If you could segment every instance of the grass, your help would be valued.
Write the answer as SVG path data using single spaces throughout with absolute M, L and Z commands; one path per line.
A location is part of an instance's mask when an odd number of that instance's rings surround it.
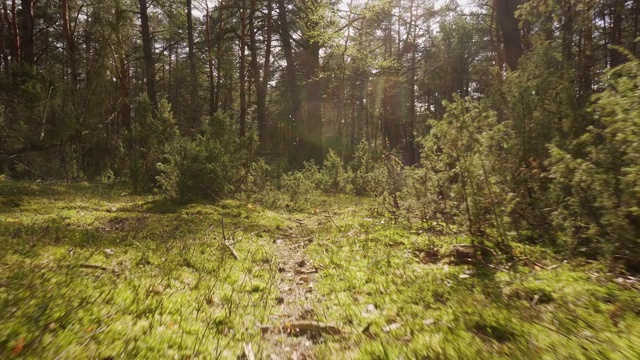
M 369 212 L 368 199 L 341 196 L 319 200 L 319 207 L 303 212 L 291 212 L 238 200 L 227 200 L 216 203 L 177 204 L 148 196 L 131 196 L 124 189 L 86 184 L 32 184 L 0 180 L 0 358 L 68 359 L 145 358 L 235 358 L 242 354 L 244 345 L 250 343 L 258 359 L 281 354 L 285 336 L 264 334 L 260 326 L 278 324 L 282 252 L 275 241 L 294 229 L 301 236 L 313 238 L 303 254 L 317 270 L 310 298 L 303 304 L 313 310 L 314 320 L 335 324 L 343 334 L 316 339 L 306 355 L 318 358 L 386 359 L 407 358 L 438 359 L 548 358 L 553 359 L 640 359 L 640 300 L 638 290 L 615 283 L 616 276 L 597 263 L 561 262 L 542 249 L 513 245 L 545 268 L 523 263 L 507 271 L 464 265 L 447 256 L 465 239 L 415 233 Z M 240 255 L 236 261 L 224 240 Z

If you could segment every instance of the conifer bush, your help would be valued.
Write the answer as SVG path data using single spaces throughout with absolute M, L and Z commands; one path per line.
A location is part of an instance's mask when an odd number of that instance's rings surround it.
M 509 213 L 517 200 L 510 188 L 510 173 L 506 165 L 510 156 L 509 147 L 513 143 L 512 134 L 507 123 L 498 123 L 495 113 L 489 109 L 486 103 L 472 100 L 456 98 L 454 102 L 446 104 L 447 111 L 443 120 L 431 120 L 431 132 L 422 140 L 421 167 L 409 171 L 407 183 L 401 196 L 405 211 L 419 216 L 421 221 L 429 225 L 438 224 L 460 224 L 475 239 L 479 241 L 489 240 L 501 250 L 508 251 Z
M 128 162 L 129 176 L 134 192 L 143 192 L 151 190 L 155 185 L 158 174 L 156 165 L 161 159 L 166 150 L 174 143 L 179 136 L 178 130 L 171 112 L 170 104 L 164 100 L 159 103 L 159 107 L 155 118 L 153 114 L 152 104 L 146 95 L 140 97 L 135 104 L 135 114 L 131 131 L 128 135 L 126 142 L 128 151 L 123 154 Z
M 633 271 L 640 271 L 640 101 L 640 60 L 629 55 L 631 61 L 605 73 L 603 79 L 606 89 L 595 97 L 591 110 L 594 121 L 588 132 L 573 144 L 573 152 L 556 146 L 549 146 L 552 156 L 548 163 L 550 168 L 551 186 L 550 196 L 555 205 L 552 217 L 556 230 L 570 249 L 576 249 L 591 257 L 612 257 Z
M 248 158 L 251 151 L 249 140 L 240 140 L 235 138 L 232 131 L 226 131 L 231 127 L 229 119 L 222 115 L 214 115 L 207 123 L 201 133 L 196 136 L 193 140 L 187 137 L 178 137 L 165 148 L 165 152 L 161 160 L 155 165 L 159 172 L 156 178 L 160 191 L 167 196 L 184 199 L 203 198 L 219 200 L 240 186 L 249 163 Z

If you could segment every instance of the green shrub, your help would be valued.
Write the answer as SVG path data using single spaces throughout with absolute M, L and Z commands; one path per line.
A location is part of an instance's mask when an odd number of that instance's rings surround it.
M 457 98 L 453 103 L 446 104 L 447 110 L 443 120 L 430 122 L 432 131 L 422 140 L 421 167 L 410 170 L 407 176 L 407 183 L 401 195 L 402 203 L 406 213 L 419 215 L 421 221 L 430 224 L 443 222 L 461 224 L 477 240 L 493 239 L 494 244 L 506 251 L 508 247 L 507 236 L 509 225 L 509 212 L 517 200 L 510 190 L 510 172 L 506 166 L 509 162 L 509 146 L 513 143 L 512 134 L 507 123 L 498 123 L 496 115 L 485 103 Z
M 313 206 L 321 193 L 321 189 L 319 185 L 322 181 L 322 175 L 319 168 L 312 162 L 304 164 L 303 170 L 287 173 L 282 176 L 279 189 L 286 195 L 288 199 L 285 205 L 290 208 L 300 210 L 306 209 Z
M 151 103 L 147 96 L 141 96 L 135 104 L 135 114 L 131 131 L 127 137 L 127 151 L 122 153 L 128 166 L 130 180 L 134 193 L 151 190 L 156 184 L 156 179 L 158 172 L 156 165 L 162 158 L 164 153 L 179 137 L 179 133 L 171 112 L 170 105 L 166 100 L 160 101 L 157 115 L 154 119 Z
M 251 147 L 246 141 L 238 140 L 233 136 L 233 132 L 224 130 L 230 127 L 230 121 L 222 115 L 215 115 L 205 126 L 203 132 L 199 134 L 192 140 L 186 137 L 180 137 L 168 145 L 161 161 L 156 164 L 159 174 L 156 179 L 160 191 L 167 196 L 185 199 L 201 198 L 220 199 L 234 191 L 246 177 L 245 175 L 248 170 Z
M 353 175 L 351 171 L 344 163 L 340 157 L 331 149 L 326 156 L 323 164 L 320 176 L 321 178 L 321 187 L 325 193 L 341 193 L 348 194 L 353 192 L 353 187 L 352 183 Z
M 358 195 L 367 195 L 378 196 L 384 192 L 383 185 L 387 182 L 384 178 L 386 175 L 386 168 L 381 161 L 382 157 L 381 152 L 366 141 L 363 141 L 357 146 L 351 166 L 353 176 L 352 180 L 355 193 Z
M 640 103 L 637 98 L 640 87 L 640 60 L 633 58 L 627 63 L 607 72 L 603 77 L 606 87 L 603 92 L 595 96 L 591 109 L 595 123 L 583 137 L 574 143 L 572 152 L 550 146 L 552 156 L 548 164 L 550 168 L 549 175 L 552 181 L 550 194 L 555 204 L 552 216 L 557 232 L 567 240 L 570 248 L 580 250 L 590 257 L 611 256 L 618 259 L 630 269 L 640 272 L 640 203 Z

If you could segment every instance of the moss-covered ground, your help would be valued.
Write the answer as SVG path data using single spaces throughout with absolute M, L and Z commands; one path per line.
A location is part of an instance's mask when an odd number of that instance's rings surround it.
M 131 196 L 124 189 L 86 184 L 62 185 L 0 181 L 0 358 L 67 359 L 214 359 L 218 358 L 417 359 L 640 359 L 640 292 L 635 278 L 612 273 L 603 264 L 558 258 L 543 249 L 513 244 L 521 262 L 480 266 L 472 261 L 462 261 L 468 239 L 411 231 L 371 212 L 368 199 L 341 196 L 323 199 L 323 205 L 298 212 L 269 208 L 244 200 L 226 200 L 214 203 L 177 204 L 149 196 Z

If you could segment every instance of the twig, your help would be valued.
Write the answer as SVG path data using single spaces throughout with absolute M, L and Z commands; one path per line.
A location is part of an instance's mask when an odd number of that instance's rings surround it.
M 495 256 L 497 256 L 496 252 L 492 249 L 486 246 L 478 244 L 453 244 L 450 246 L 455 247 L 476 247 L 484 249 L 489 251 Z
M 223 244 L 231 253 L 233 257 L 237 260 L 239 260 L 239 256 L 238 255 L 231 245 L 225 241 Z
M 79 264 L 78 265 L 79 268 L 92 269 L 98 270 L 107 271 L 117 272 L 117 270 L 99 265 L 94 264 L 83 263 Z
M 517 259 L 520 261 L 524 261 L 528 262 L 533 265 L 542 269 L 549 270 L 554 268 L 552 267 L 546 267 L 538 263 L 527 257 L 518 257 Z
M 533 323 L 549 330 L 557 333 L 570 340 L 574 340 L 573 339 L 571 336 L 564 333 L 556 329 L 546 325 L 537 321 L 533 321 Z

